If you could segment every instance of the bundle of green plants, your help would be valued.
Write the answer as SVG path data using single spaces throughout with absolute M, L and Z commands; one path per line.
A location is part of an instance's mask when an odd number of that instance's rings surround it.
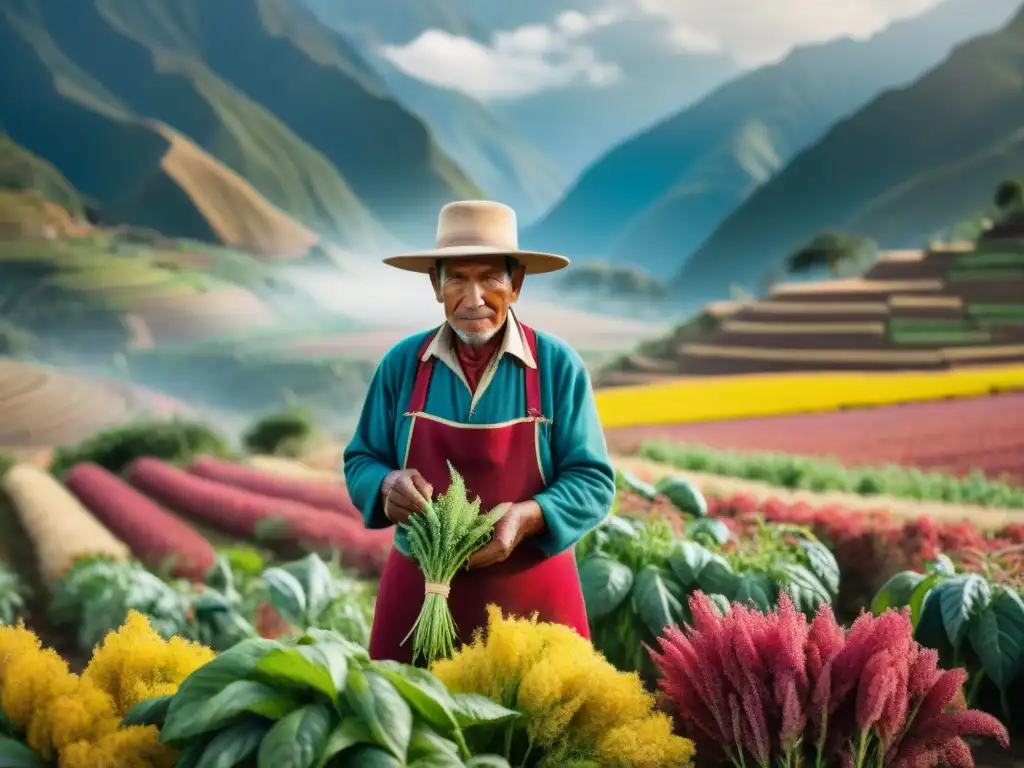
M 399 527 L 407 533 L 411 553 L 425 579 L 424 602 L 416 622 L 403 642 L 413 640 L 413 661 L 424 659 L 428 665 L 438 659 L 449 658 L 454 652 L 457 633 L 448 602 L 451 582 L 473 553 L 491 538 L 496 523 L 509 507 L 506 503 L 481 515 L 479 497 L 470 502 L 463 478 L 449 461 L 450 485 L 447 491 L 428 503 L 422 514 L 413 515 Z

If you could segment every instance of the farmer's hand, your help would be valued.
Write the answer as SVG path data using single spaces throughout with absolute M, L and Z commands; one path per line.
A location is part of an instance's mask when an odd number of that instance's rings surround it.
M 541 506 L 535 501 L 531 500 L 526 502 L 511 504 L 496 524 L 492 540 L 469 558 L 468 567 L 473 568 L 488 566 L 506 560 L 523 540 L 544 530 L 545 525 Z
M 385 515 L 392 523 L 399 524 L 406 522 L 411 515 L 423 512 L 432 499 L 433 488 L 416 469 L 394 470 L 386 476 L 381 487 Z

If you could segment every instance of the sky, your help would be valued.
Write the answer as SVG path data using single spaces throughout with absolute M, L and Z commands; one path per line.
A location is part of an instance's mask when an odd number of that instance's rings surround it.
M 599 88 L 624 77 L 616 61 L 596 43 L 601 31 L 612 25 L 645 20 L 657 22 L 642 28 L 652 30 L 653 39 L 638 39 L 637 45 L 660 45 L 680 53 L 716 53 L 729 55 L 744 67 L 757 67 L 780 59 L 796 45 L 819 42 L 846 36 L 865 38 L 885 28 L 893 20 L 921 13 L 937 4 L 940 0 L 707 0 L 608 0 L 607 6 L 595 11 L 562 11 L 548 21 L 496 32 L 488 44 L 429 28 L 404 46 L 382 46 L 381 53 L 403 72 L 435 85 L 455 89 L 484 100 L 519 98 L 547 89 L 583 82 Z

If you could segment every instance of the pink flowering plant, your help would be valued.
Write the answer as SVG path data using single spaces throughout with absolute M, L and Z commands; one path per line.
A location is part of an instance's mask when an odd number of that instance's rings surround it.
M 703 762 L 747 768 L 936 768 L 970 768 L 974 763 L 966 736 L 991 736 L 1005 747 L 1010 743 L 1005 726 L 989 714 L 955 707 L 967 674 L 961 669 L 943 670 L 938 667 L 938 653 L 915 642 L 908 612 L 886 611 L 880 615 L 862 614 L 847 631 L 837 623 L 829 604 L 822 604 L 812 620 L 796 609 L 787 595 L 781 595 L 776 612 L 766 613 L 734 603 L 724 616 L 702 592 L 689 597 L 692 627 L 670 627 L 659 640 L 660 651 L 650 653 L 661 674 L 660 686 L 673 705 L 685 731 L 696 743 Z

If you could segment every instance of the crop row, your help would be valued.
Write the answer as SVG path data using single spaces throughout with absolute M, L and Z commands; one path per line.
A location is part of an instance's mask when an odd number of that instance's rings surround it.
M 696 445 L 680 444 L 659 441 L 642 443 L 638 453 L 646 458 L 671 464 L 681 470 L 702 472 L 768 483 L 780 487 L 821 492 L 837 491 L 867 495 L 881 494 L 902 498 L 1002 508 L 1024 508 L 1024 487 L 988 477 L 976 470 L 965 477 L 891 464 L 878 467 L 847 467 L 837 459 L 807 457 L 775 452 L 737 452 Z
M 258 542 L 287 553 L 299 551 L 338 552 L 345 566 L 363 574 L 379 574 L 391 546 L 391 531 L 366 530 L 342 484 L 278 477 L 211 458 L 198 458 L 187 471 L 153 458 L 138 458 L 125 468 L 126 481 L 95 463 L 79 463 L 66 472 L 64 486 L 47 472 L 27 465 L 15 465 L 5 476 L 3 485 L 36 554 L 40 575 L 51 589 L 80 560 L 98 557 L 123 562 L 133 555 L 153 570 L 199 582 L 214 564 L 214 552 L 209 542 L 185 520 L 192 520 L 244 540 Z
M 609 430 L 607 439 L 612 450 L 633 452 L 645 441 L 662 440 L 677 444 L 703 445 L 722 450 L 751 451 L 771 451 L 810 456 L 834 457 L 847 466 L 877 466 L 889 463 L 965 475 L 976 469 L 995 479 L 1004 475 L 1013 482 L 1024 483 L 1024 393 L 823 413 L 811 413 L 765 418 L 749 418 Z
M 938 522 L 926 515 L 911 521 L 897 519 L 883 510 L 872 512 L 850 510 L 837 505 L 815 506 L 802 502 L 790 503 L 775 499 L 762 500 L 746 494 L 736 494 L 728 497 L 707 499 L 707 514 L 728 526 L 736 534 L 753 534 L 760 521 L 805 527 L 826 544 L 835 556 L 841 575 L 839 596 L 836 601 L 839 613 L 853 617 L 867 606 L 889 576 L 904 570 L 922 570 L 942 555 L 948 555 L 959 567 L 996 574 L 1010 581 L 1024 566 L 1024 523 L 1013 523 L 996 532 L 983 531 L 969 523 Z M 623 513 L 640 517 L 661 516 L 673 521 L 680 530 L 684 522 L 676 508 L 664 496 L 649 501 L 636 492 L 620 491 L 619 508 Z

